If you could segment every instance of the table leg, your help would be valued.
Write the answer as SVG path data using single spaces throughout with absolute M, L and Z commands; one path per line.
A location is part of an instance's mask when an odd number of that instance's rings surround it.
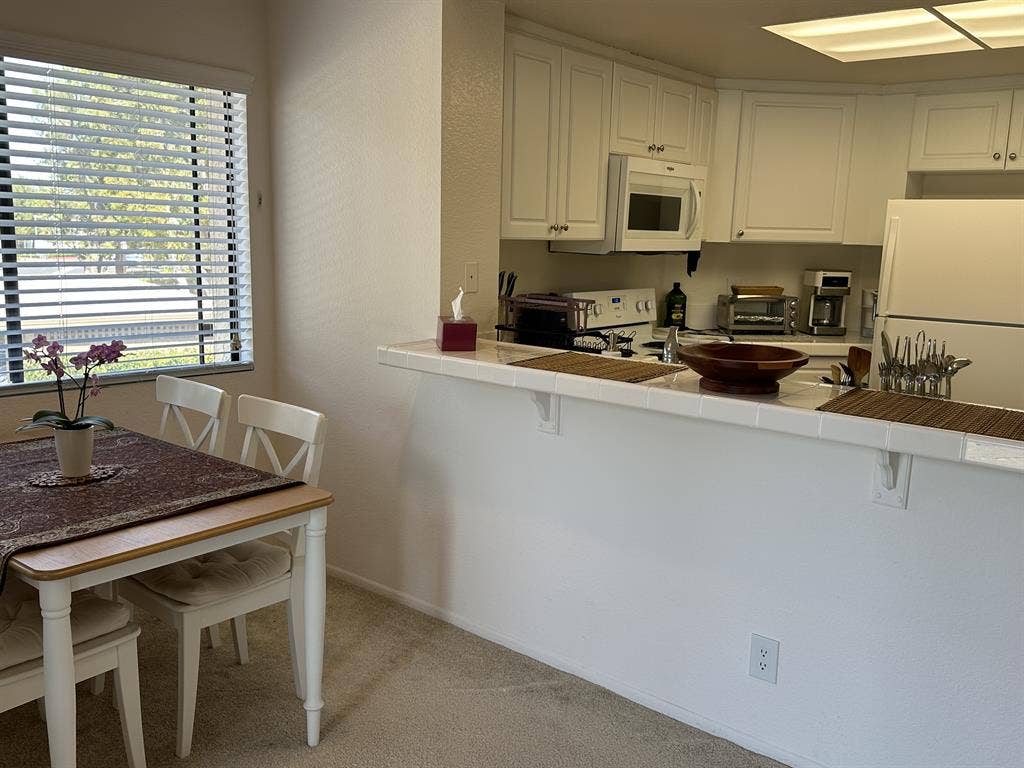
M 69 580 L 39 582 L 39 594 L 41 613 L 43 621 L 43 653 L 45 706 L 50 757 L 52 768 L 74 768 L 76 761 L 76 708 L 74 662 L 70 615 L 71 593 Z
M 312 509 L 306 529 L 306 551 L 304 581 L 305 658 L 306 670 L 304 707 L 307 714 L 307 742 L 309 746 L 318 746 L 320 738 L 320 712 L 323 705 L 322 694 L 322 678 L 326 598 L 325 532 L 326 526 L 326 508 Z

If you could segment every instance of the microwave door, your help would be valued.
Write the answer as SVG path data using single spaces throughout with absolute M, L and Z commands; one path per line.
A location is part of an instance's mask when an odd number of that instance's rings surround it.
M 672 178 L 660 184 L 632 182 L 628 185 L 621 225 L 619 251 L 676 251 L 696 249 L 700 248 L 699 222 L 700 208 L 698 183 L 691 179 L 680 179 Z

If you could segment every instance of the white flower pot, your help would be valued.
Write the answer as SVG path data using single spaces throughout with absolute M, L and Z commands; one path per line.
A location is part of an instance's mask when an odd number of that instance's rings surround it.
M 55 443 L 58 460 L 62 476 L 72 478 L 90 475 L 94 441 L 93 427 L 83 429 L 72 430 L 58 429 L 54 430 Z

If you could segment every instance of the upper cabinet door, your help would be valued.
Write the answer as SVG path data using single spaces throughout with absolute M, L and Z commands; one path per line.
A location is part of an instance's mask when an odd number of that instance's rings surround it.
M 697 93 L 697 108 L 694 126 L 695 134 L 693 164 L 705 166 L 710 165 L 712 146 L 717 109 L 718 97 L 715 90 L 698 86 Z
M 1002 170 L 1005 166 L 1013 93 L 1008 90 L 954 94 L 927 95 L 916 97 L 912 136 L 908 167 L 910 171 L 949 170 Z
M 605 221 L 613 68 L 610 61 L 566 49 L 562 53 L 561 87 L 557 221 L 560 226 L 557 238 L 570 240 L 603 239 L 605 235 Z
M 506 238 L 549 239 L 556 224 L 558 141 L 562 48 L 539 40 L 514 34 L 507 34 L 505 50 L 501 236 Z
M 851 96 L 796 94 L 747 93 L 743 96 L 733 216 L 733 241 L 841 242 L 845 215 L 856 100 Z
M 1013 103 L 1005 168 L 1010 171 L 1024 171 L 1024 89 L 1014 90 Z
M 655 131 L 654 129 L 655 158 L 690 163 L 694 154 L 694 120 L 696 112 L 697 89 L 695 85 L 658 76 Z
M 648 156 L 652 154 L 651 147 L 654 143 L 656 106 L 658 97 L 658 76 L 615 63 L 614 68 L 610 146 L 610 152 L 638 156 Z

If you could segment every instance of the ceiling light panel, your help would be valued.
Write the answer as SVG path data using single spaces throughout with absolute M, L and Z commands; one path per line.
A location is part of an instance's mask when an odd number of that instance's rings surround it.
M 843 62 L 874 60 L 945 53 L 980 49 L 981 47 L 924 9 L 918 8 L 767 26 L 764 29 Z
M 969 2 L 938 6 L 934 9 L 991 48 L 1003 48 L 1024 46 L 1024 0 L 981 0 L 976 2 Z

